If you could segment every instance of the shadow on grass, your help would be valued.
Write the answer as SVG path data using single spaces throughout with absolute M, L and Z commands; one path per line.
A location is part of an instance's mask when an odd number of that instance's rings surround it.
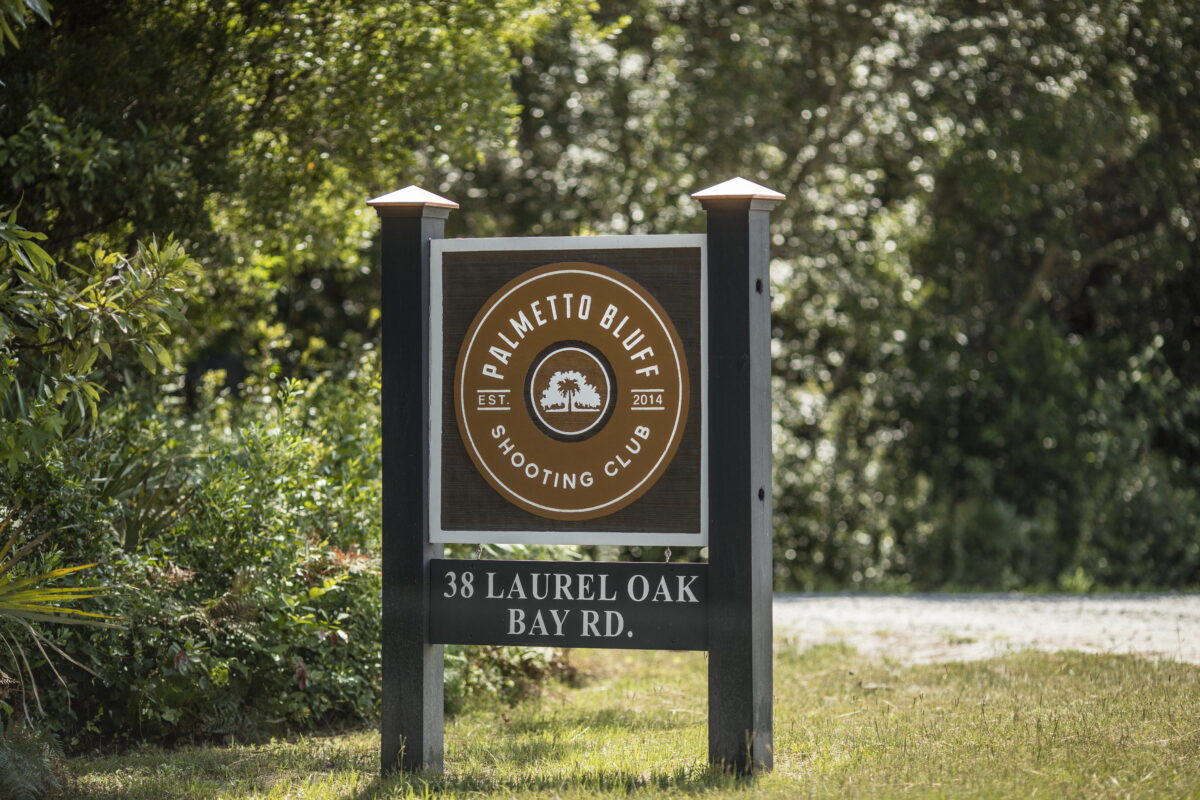
M 550 760 L 560 760 L 577 748 L 575 744 L 561 739 L 516 740 L 509 737 L 499 744 L 503 754 L 500 758 L 500 762 L 512 764 L 528 764 L 541 763 Z
M 287 742 L 249 747 L 187 746 L 171 750 L 155 747 L 144 747 L 117 755 L 70 760 L 71 780 L 63 797 L 81 800 L 160 800 L 164 798 L 206 798 L 234 787 L 247 794 L 268 791 L 280 781 L 302 780 L 310 776 L 341 772 L 371 774 L 378 770 L 378 763 L 369 752 L 340 744 L 338 739 L 313 738 L 302 752 Z
M 598 794 L 605 793 L 629 793 L 645 789 L 658 789 L 686 795 L 702 794 L 717 790 L 751 789 L 756 784 L 753 777 L 740 776 L 705 765 L 667 770 L 651 770 L 638 774 L 623 770 L 595 770 L 558 774 L 534 774 L 499 777 L 480 775 L 439 775 L 424 773 L 377 778 L 343 800 L 379 800 L 383 798 L 416 796 L 423 797 L 446 794 L 458 796 L 487 793 L 509 793 L 554 791 Z
M 597 710 L 555 710 L 553 717 L 554 725 L 567 730 L 575 730 L 583 728 L 602 730 L 643 730 L 650 731 L 673 730 L 686 726 L 687 720 L 670 715 L 652 715 L 642 711 L 606 708 Z M 508 730 L 517 734 L 544 731 L 546 724 L 543 719 L 514 720 Z
M 226 778 L 241 765 L 268 757 L 265 752 L 244 749 L 224 748 L 217 746 L 186 746 L 175 749 L 145 745 L 117 755 L 72 759 L 72 772 L 77 777 L 109 774 L 115 770 L 130 776 L 144 775 L 150 778 L 163 779 L 168 773 L 185 772 L 190 776 Z M 89 790 L 89 798 L 98 797 Z
M 448 796 L 544 794 L 625 794 L 645 789 L 690 796 L 718 790 L 729 791 L 752 787 L 755 781 L 699 763 L 679 767 L 639 770 L 626 767 L 573 769 L 561 762 L 586 742 L 551 739 L 521 739 L 514 737 L 493 742 L 497 770 L 471 763 L 442 776 L 432 773 L 398 774 L 379 779 L 377 753 L 357 745 L 342 746 L 315 738 L 302 751 L 289 744 L 247 748 L 192 747 L 173 750 L 150 748 L 75 765 L 74 776 L 87 782 L 64 794 L 73 800 L 160 800 L 164 798 L 206 798 L 216 795 L 240 797 L 283 791 L 287 797 L 308 796 L 303 787 L 309 778 L 342 774 L 347 785 L 325 787 L 312 795 L 331 800 L 376 800 Z

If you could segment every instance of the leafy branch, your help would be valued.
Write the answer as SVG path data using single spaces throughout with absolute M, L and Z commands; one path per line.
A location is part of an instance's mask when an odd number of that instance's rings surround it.
M 123 351 L 131 353 L 149 372 L 174 366 L 163 340 L 172 333 L 171 325 L 182 320 L 186 277 L 196 266 L 173 238 L 161 246 L 155 241 L 139 244 L 133 256 L 96 250 L 87 269 L 54 260 L 39 244 L 46 235 L 25 229 L 16 221 L 16 209 L 0 212 L 0 266 L 9 266 L 0 284 L 0 459 L 11 471 L 63 436 L 95 420 L 104 389 L 102 363 L 118 366 Z

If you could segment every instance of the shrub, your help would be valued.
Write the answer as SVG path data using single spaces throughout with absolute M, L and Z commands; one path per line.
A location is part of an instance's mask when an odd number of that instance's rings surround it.
M 61 538 L 44 563 L 99 561 L 98 579 L 125 589 L 95 602 L 94 609 L 124 618 L 123 631 L 71 630 L 55 638 L 61 648 L 96 672 L 96 676 L 66 668 L 70 691 L 50 686 L 52 724 L 71 748 L 149 739 L 162 742 L 226 737 L 257 738 L 289 730 L 339 726 L 376 717 L 379 709 L 381 612 L 379 563 L 380 443 L 377 413 L 379 382 L 376 352 L 366 347 L 343 378 L 324 376 L 306 382 L 251 379 L 240 400 L 213 394 L 214 380 L 194 415 L 128 402 L 101 413 L 96 435 L 59 450 L 60 458 L 22 476 L 19 492 L 47 497 L 45 523 L 66 526 L 71 518 L 81 521 L 80 534 Z M 488 693 L 510 700 L 534 690 L 545 677 L 570 671 L 552 652 L 529 648 L 451 648 L 447 662 L 447 705 L 453 710 L 466 694 Z
M 538 693 L 547 680 L 554 679 L 572 683 L 578 680 L 578 672 L 570 663 L 564 651 L 550 648 L 489 646 L 485 647 L 468 647 L 452 645 L 446 647 L 445 670 L 446 708 L 451 712 L 459 710 L 466 698 L 482 696 L 494 697 L 506 702 L 512 702 Z
M 0 796 L 8 800 L 38 800 L 60 790 L 66 781 L 61 765 L 62 751 L 56 738 L 47 731 L 14 727 L 0 733 Z

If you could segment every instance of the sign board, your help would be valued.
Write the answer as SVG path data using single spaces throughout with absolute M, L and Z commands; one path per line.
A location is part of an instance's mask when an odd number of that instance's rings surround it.
M 430 431 L 430 537 L 433 542 L 599 544 L 698 546 L 707 545 L 705 370 L 706 290 L 705 236 L 665 235 L 437 240 L 431 242 Z
M 442 559 L 431 562 L 431 641 L 439 643 L 676 650 L 704 650 L 707 646 L 707 564 L 677 563 L 546 562 Z
M 709 762 L 747 773 L 772 765 L 769 212 L 783 196 L 740 178 L 694 194 L 708 214 L 704 235 L 443 239 L 445 219 L 458 204 L 413 186 L 370 201 L 382 219 L 383 626 L 382 769 L 441 770 L 443 755 L 444 644 L 508 644 L 708 651 Z M 708 563 L 535 562 L 444 558 L 443 543 L 604 544 L 708 548 Z

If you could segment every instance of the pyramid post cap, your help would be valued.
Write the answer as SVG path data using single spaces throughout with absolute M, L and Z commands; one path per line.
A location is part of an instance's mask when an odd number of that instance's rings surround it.
M 413 185 L 410 185 L 402 189 L 368 200 L 367 204 L 373 207 L 422 206 L 451 209 L 456 209 L 460 207 L 458 203 Z
M 734 178 L 691 194 L 692 198 L 700 201 L 732 199 L 781 201 L 786 198 L 782 193 L 740 177 Z

